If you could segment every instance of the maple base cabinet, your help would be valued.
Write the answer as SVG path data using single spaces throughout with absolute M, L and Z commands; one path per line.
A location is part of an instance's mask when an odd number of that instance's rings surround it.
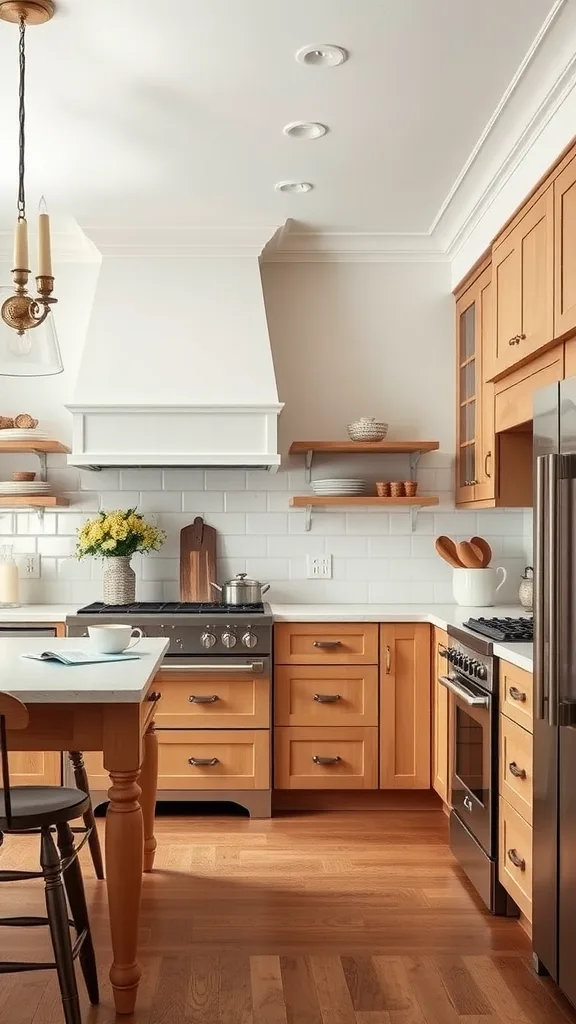
M 431 626 L 421 623 L 401 623 L 380 625 L 380 789 L 430 789 L 430 720 L 431 688 L 430 683 L 431 661 Z

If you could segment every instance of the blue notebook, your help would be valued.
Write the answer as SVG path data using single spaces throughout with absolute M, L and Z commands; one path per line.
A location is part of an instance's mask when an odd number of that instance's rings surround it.
M 43 662 L 56 662 L 65 665 L 77 665 L 101 663 L 114 662 L 139 659 L 139 655 L 131 653 L 124 652 L 116 654 L 102 654 L 95 652 L 87 652 L 80 650 L 69 650 L 60 652 L 46 651 L 39 653 L 22 654 L 22 657 Z

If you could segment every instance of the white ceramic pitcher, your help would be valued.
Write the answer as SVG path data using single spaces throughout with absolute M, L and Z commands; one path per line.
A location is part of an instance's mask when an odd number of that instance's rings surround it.
M 453 595 L 457 604 L 469 607 L 487 607 L 495 604 L 496 595 L 507 579 L 507 570 L 502 566 L 495 568 L 490 567 L 481 569 L 453 568 Z M 498 584 L 498 573 L 502 573 L 502 578 Z

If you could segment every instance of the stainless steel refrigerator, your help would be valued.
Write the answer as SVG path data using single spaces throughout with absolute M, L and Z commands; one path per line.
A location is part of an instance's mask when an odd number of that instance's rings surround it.
M 576 1006 L 576 568 L 576 377 L 537 392 L 534 407 L 534 457 L 535 461 L 534 534 L 535 549 L 534 674 L 533 945 L 536 970 L 551 975 L 569 999 Z

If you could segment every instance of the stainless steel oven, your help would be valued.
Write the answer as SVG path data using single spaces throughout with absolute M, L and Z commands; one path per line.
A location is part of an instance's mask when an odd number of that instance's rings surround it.
M 451 717 L 453 759 L 452 770 L 452 809 L 450 821 L 450 844 L 453 853 L 490 910 L 502 914 L 518 912 L 497 880 L 498 831 L 498 706 L 497 679 L 491 643 L 455 627 L 449 627 L 450 644 L 443 652 L 446 668 L 439 680 L 450 692 L 452 700 Z

